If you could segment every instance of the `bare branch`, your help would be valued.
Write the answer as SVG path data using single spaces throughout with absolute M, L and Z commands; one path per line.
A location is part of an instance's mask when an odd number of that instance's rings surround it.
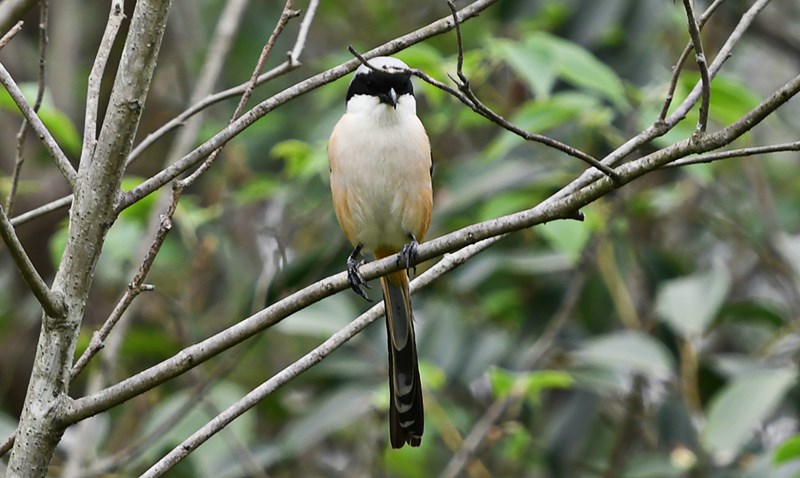
M 94 152 L 97 141 L 97 119 L 99 104 L 99 99 L 102 79 L 105 71 L 107 62 L 120 27 L 124 18 L 124 0 L 113 0 L 111 5 L 107 22 L 88 80 L 83 141 L 80 163 L 87 162 Z
M 20 32 L 24 22 L 20 20 L 7 32 L 0 39 L 0 49 L 4 48 L 13 38 L 13 37 Z
M 693 47 L 701 79 L 701 102 L 697 127 L 697 133 L 702 134 L 706 132 L 708 119 L 710 98 L 711 91 L 709 74 L 697 20 L 694 13 L 693 0 L 683 0 L 688 22 L 688 29 Z
M 0 82 L 6 89 L 48 152 L 55 160 L 59 169 L 67 180 L 74 191 L 77 177 L 77 173 L 55 140 L 28 103 L 14 80 L 6 69 L 4 65 L 0 62 Z
M 150 289 L 144 282 L 154 262 L 158 252 L 172 227 L 172 220 L 179 201 L 175 200 L 170 203 L 169 208 L 162 218 L 159 228 L 147 254 L 140 265 L 139 269 L 120 300 L 100 329 L 94 332 L 89 345 L 72 367 L 71 372 L 71 379 L 75 378 L 91 359 L 95 355 L 104 348 L 104 342 L 124 313 L 139 294 Z
M 743 157 L 779 152 L 796 151 L 800 151 L 800 141 L 795 142 L 764 146 L 752 147 L 738 149 L 705 154 L 694 157 L 689 157 L 670 163 L 667 167 L 679 167 L 697 164 L 708 163 L 724 159 Z
M 25 251 L 16 234 L 13 226 L 10 222 L 4 210 L 0 205 L 0 234 L 10 253 L 27 284 L 47 314 L 56 317 L 63 317 L 66 311 L 63 297 L 51 291 L 36 269 Z
M 308 34 L 319 4 L 319 0 L 310 0 L 310 1 L 300 25 L 299 31 L 294 45 L 289 54 L 289 62 L 291 66 L 299 66 L 300 64 L 299 58 L 303 51 Z
M 173 217 L 182 191 L 174 188 L 171 201 L 165 197 L 155 206 L 150 229 L 155 229 L 154 239 L 143 239 L 141 249 L 144 257 L 132 280 L 109 316 L 100 328 L 94 332 L 89 345 L 72 367 L 71 375 L 73 380 L 98 352 L 106 347 L 106 340 L 139 294 L 152 288 L 144 283 L 163 243 L 172 227 Z M 250 0 L 233 0 L 228 2 L 220 15 L 211 41 L 209 50 L 189 101 L 193 103 L 209 93 L 218 79 L 243 14 Z M 166 157 L 167 164 L 182 156 L 196 138 L 200 126 L 199 115 L 186 127 L 181 130 Z M 116 341 L 111 341 L 104 359 L 116 356 Z M 165 213 L 155 216 L 160 209 L 166 209 Z M 129 154 L 126 166 L 131 162 Z
M 171 131 L 184 125 L 186 120 L 197 114 L 207 108 L 226 99 L 240 95 L 248 88 L 249 82 L 247 82 L 220 92 L 210 95 L 188 108 L 177 116 L 166 123 L 153 132 L 147 135 L 133 150 L 129 156 L 127 162 L 128 165 L 134 161 L 151 145 Z M 278 77 L 291 71 L 296 67 L 290 65 L 290 61 L 286 61 L 267 72 L 259 76 L 256 85 L 260 85 Z
M 12 225 L 17 226 L 24 223 L 46 214 L 69 206 L 73 200 L 73 195 L 69 195 L 46 204 L 28 212 L 19 215 L 11 219 Z
M 0 445 L 0 457 L 4 456 L 7 452 L 11 450 L 15 442 L 17 432 L 15 430 L 11 435 L 6 438 Z

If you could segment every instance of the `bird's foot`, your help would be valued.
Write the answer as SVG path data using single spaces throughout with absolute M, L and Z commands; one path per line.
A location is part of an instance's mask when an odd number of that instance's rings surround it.
M 348 281 L 351 287 L 358 295 L 371 303 L 371 299 L 364 292 L 363 288 L 369 289 L 370 287 L 357 269 L 366 262 L 358 259 L 362 246 L 358 245 L 348 257 L 347 262 Z
M 409 275 L 416 275 L 416 266 L 418 242 L 414 235 L 410 235 L 411 241 L 403 246 L 397 260 L 397 265 L 404 265 Z

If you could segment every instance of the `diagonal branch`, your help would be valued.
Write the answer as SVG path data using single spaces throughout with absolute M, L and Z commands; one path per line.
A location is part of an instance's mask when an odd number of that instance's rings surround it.
M 751 147 L 715 152 L 701 155 L 694 157 L 689 157 L 670 163 L 668 167 L 679 167 L 697 164 L 708 163 L 724 159 L 745 157 L 749 156 L 780 152 L 796 151 L 800 151 L 800 140 L 794 142 L 763 146 Z
M 34 266 L 24 249 L 17 236 L 13 226 L 9 220 L 2 206 L 0 206 L 0 234 L 10 253 L 27 284 L 47 314 L 56 317 L 63 317 L 65 313 L 65 306 L 63 301 L 63 297 L 51 291 Z
M 49 131 L 44 125 L 33 109 L 28 103 L 14 80 L 1 62 L 0 64 L 0 82 L 6 89 L 11 97 L 22 113 L 25 119 L 30 123 L 31 127 L 38 137 L 47 151 L 54 159 L 59 169 L 67 180 L 73 190 L 76 188 L 77 173 Z
M 24 22 L 20 20 L 7 32 L 0 38 L 0 49 L 4 48 L 13 38 L 17 34 L 21 31 Z

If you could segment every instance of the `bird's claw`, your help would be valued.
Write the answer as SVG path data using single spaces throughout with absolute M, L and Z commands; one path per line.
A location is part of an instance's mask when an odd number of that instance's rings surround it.
M 369 285 L 360 273 L 358 269 L 365 262 L 357 259 L 360 251 L 360 247 L 357 247 L 347 259 L 347 265 L 348 281 L 352 289 L 361 297 L 370 302 L 371 300 L 364 291 L 363 288 L 370 289 Z
M 409 275 L 416 275 L 417 248 L 419 244 L 414 236 L 411 234 L 411 241 L 403 246 L 397 260 L 397 265 L 404 265 Z

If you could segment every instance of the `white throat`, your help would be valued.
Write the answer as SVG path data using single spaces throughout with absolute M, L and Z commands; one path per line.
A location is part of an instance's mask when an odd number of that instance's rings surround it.
M 380 124 L 394 123 L 400 121 L 402 117 L 407 115 L 416 116 L 416 102 L 414 97 L 408 93 L 399 97 L 395 108 L 380 102 L 377 97 L 368 95 L 355 95 L 348 101 L 346 109 L 347 114 L 364 115 L 370 117 L 370 120 Z

